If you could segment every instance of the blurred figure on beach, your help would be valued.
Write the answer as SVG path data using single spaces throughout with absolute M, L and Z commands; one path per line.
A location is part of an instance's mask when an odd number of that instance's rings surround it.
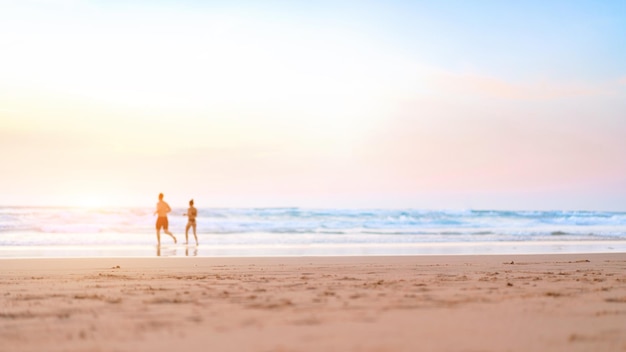
M 156 211 L 153 213 L 156 215 L 158 214 L 156 225 L 157 244 L 160 246 L 160 229 L 163 228 L 164 232 L 173 238 L 175 244 L 177 243 L 177 239 L 168 229 L 168 220 L 167 215 L 171 210 L 170 206 L 163 200 L 164 195 L 161 192 L 159 195 L 159 201 L 156 206 Z
M 186 241 L 185 244 L 188 244 L 188 232 L 191 227 L 193 228 L 193 232 L 196 244 L 197 247 L 198 243 L 198 239 L 196 233 L 196 222 L 197 210 L 194 206 L 194 201 L 193 199 L 189 201 L 189 209 L 188 209 L 186 214 L 182 215 L 188 216 L 188 220 L 185 231 L 185 237 Z

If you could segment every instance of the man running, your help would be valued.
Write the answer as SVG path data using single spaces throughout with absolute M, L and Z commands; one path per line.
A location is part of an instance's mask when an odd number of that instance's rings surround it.
M 157 244 L 160 246 L 160 229 L 163 228 L 164 232 L 173 238 L 175 244 L 177 243 L 177 239 L 168 229 L 168 220 L 167 215 L 171 210 L 170 206 L 163 200 L 164 195 L 161 192 L 159 195 L 159 201 L 156 205 L 156 210 L 154 213 L 155 215 L 158 214 L 156 225 Z

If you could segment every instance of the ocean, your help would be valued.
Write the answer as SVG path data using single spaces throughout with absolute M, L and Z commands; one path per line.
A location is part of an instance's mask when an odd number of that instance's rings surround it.
M 404 209 L 317 209 L 295 208 L 198 208 L 197 228 L 200 246 L 184 246 L 185 208 L 174 208 L 169 217 L 170 229 L 179 240 L 176 246 L 168 235 L 161 234 L 162 247 L 156 247 L 154 208 L 79 208 L 57 207 L 16 207 L 0 206 L 0 258 L 17 257 L 164 256 L 267 256 L 371 255 L 490 254 L 621 252 L 626 252 L 626 212 L 567 211 L 426 210 Z M 189 233 L 190 243 L 194 243 L 193 235 Z

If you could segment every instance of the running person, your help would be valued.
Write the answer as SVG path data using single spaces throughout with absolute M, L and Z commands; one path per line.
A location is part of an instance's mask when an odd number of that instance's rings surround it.
M 185 236 L 186 240 L 185 244 L 188 244 L 188 232 L 191 226 L 192 228 L 193 226 L 193 233 L 195 238 L 196 244 L 197 247 L 198 243 L 198 239 L 196 233 L 196 222 L 197 210 L 194 206 L 194 202 L 193 199 L 189 201 L 189 209 L 188 209 L 186 214 L 182 214 L 188 216 L 188 220 L 185 231 Z
M 153 213 L 156 215 L 158 214 L 156 225 L 157 244 L 160 246 L 160 229 L 163 228 L 164 232 L 173 238 L 175 244 L 177 243 L 177 239 L 168 229 L 168 220 L 167 215 L 171 210 L 170 206 L 163 200 L 164 195 L 161 192 L 159 195 L 159 201 L 156 205 L 156 211 Z

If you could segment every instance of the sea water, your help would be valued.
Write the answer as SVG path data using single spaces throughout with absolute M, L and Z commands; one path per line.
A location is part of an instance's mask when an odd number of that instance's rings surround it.
M 190 247 L 184 245 L 186 220 L 184 208 L 176 208 L 169 214 L 169 228 L 179 240 L 177 245 L 165 234 L 161 234 L 162 247 L 156 248 L 155 219 L 153 208 L 79 208 L 57 207 L 0 207 L 0 257 L 164 256 L 185 256 L 347 255 L 487 254 L 536 253 L 626 252 L 626 212 L 568 211 L 426 210 L 404 209 L 317 209 L 291 208 L 198 208 L 197 229 L 200 246 L 195 246 L 193 235 L 189 234 Z

